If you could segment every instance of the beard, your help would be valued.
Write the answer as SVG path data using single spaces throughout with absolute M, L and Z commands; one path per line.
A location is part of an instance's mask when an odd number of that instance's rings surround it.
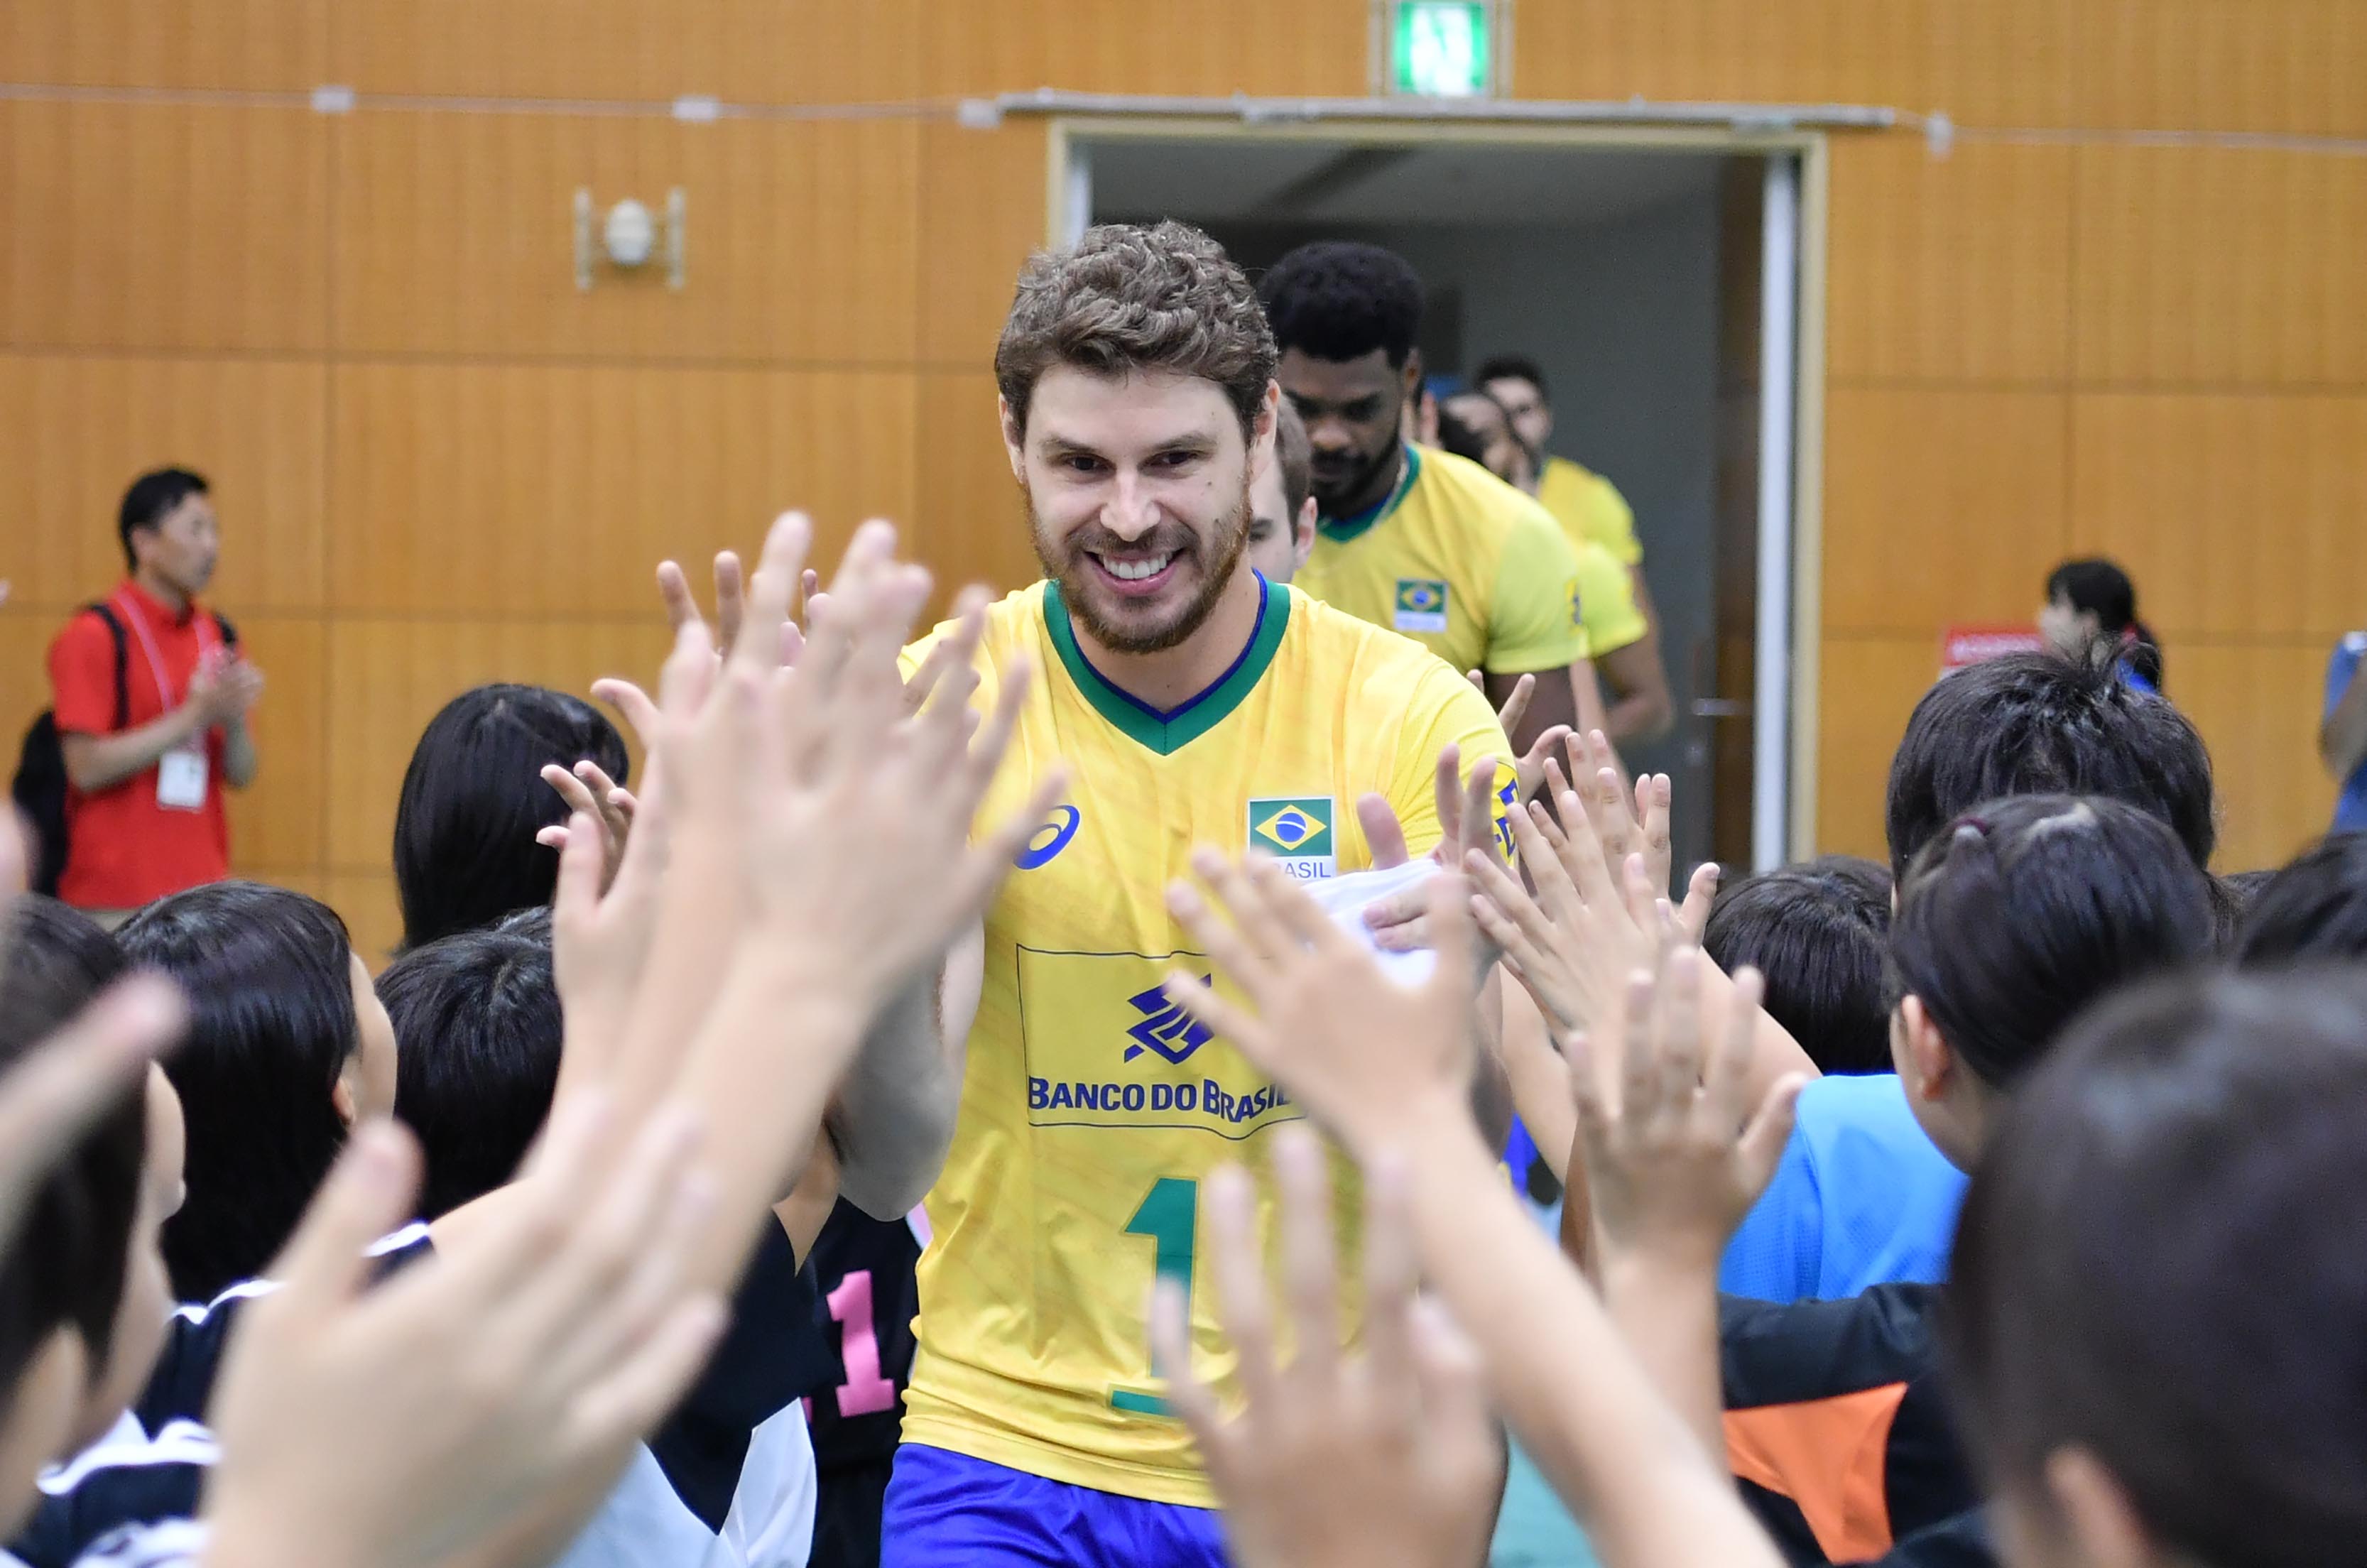
M 1058 540 L 1048 538 L 1025 480 L 1020 485 L 1029 515 L 1031 541 L 1046 576 L 1057 581 L 1069 614 L 1096 645 L 1115 652 L 1133 655 L 1161 652 L 1182 644 L 1206 624 L 1240 565 L 1248 543 L 1252 512 L 1246 474 L 1237 498 L 1217 519 L 1207 539 L 1184 525 L 1162 522 L 1137 541 L 1123 541 L 1097 524 L 1084 525 Z M 1084 558 L 1089 553 L 1116 549 L 1151 553 L 1172 552 L 1178 563 L 1198 572 L 1198 581 L 1188 600 L 1159 620 L 1116 616 L 1100 602 L 1101 585 Z
M 1340 515 L 1346 504 L 1371 493 L 1385 468 L 1393 476 L 1402 451 L 1403 442 L 1393 440 L 1387 444 L 1379 454 L 1361 460 L 1346 476 L 1335 483 L 1318 479 L 1313 479 L 1310 488 L 1323 514 L 1328 517 Z

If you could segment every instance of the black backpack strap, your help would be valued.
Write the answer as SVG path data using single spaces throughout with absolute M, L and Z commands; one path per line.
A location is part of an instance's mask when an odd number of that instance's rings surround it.
M 223 615 L 218 612 L 209 612 L 216 626 L 221 643 L 225 649 L 235 650 L 239 645 L 239 637 L 235 626 Z
M 128 656 L 127 634 L 124 626 L 109 605 L 103 602 L 95 602 L 85 606 L 87 612 L 96 615 L 108 628 L 112 640 L 114 654 L 114 717 L 110 732 L 120 732 L 129 727 Z

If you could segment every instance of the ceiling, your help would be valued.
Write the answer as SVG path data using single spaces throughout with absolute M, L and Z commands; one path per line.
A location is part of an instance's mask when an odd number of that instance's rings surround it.
M 1087 145 L 1095 219 L 1171 218 L 1198 222 L 1276 222 L 1593 225 L 1714 191 L 1722 160 L 1717 154 L 1431 142 L 1415 145 L 1372 145 L 1242 137 L 1168 141 L 1114 140 Z

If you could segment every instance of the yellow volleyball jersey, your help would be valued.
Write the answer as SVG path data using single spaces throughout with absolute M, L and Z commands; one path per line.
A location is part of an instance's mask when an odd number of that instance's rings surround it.
M 1560 669 L 1588 656 L 1589 649 L 1579 614 L 1578 562 L 1559 527 L 1538 503 L 1477 464 L 1454 455 L 1408 445 L 1406 476 L 1390 498 L 1363 518 L 1322 520 L 1310 559 L 1293 579 L 1296 586 L 1348 614 L 1417 639 L 1457 670 L 1509 674 Z
M 1537 500 L 1573 540 L 1591 539 L 1607 550 L 1623 567 L 1640 565 L 1644 552 L 1635 531 L 1632 510 L 1617 488 L 1607 479 L 1569 459 L 1553 456 L 1547 458 L 1539 478 Z
M 1173 966 L 1210 973 L 1164 905 L 1195 845 L 1268 851 L 1290 875 L 1312 881 L 1370 864 L 1354 804 L 1370 792 L 1389 799 L 1417 855 L 1439 838 L 1433 779 L 1440 748 L 1500 758 L 1500 803 L 1513 790 L 1509 748 L 1485 702 L 1462 676 L 1415 644 L 1337 613 L 1286 587 L 1263 584 L 1259 628 L 1233 670 L 1193 704 L 1161 716 L 1117 691 L 1089 666 L 1053 584 L 1036 583 L 993 605 L 979 661 L 986 705 L 1016 659 L 1035 671 L 1009 759 L 980 814 L 984 822 L 1018 808 L 1048 768 L 1066 762 L 1068 798 L 1028 845 L 986 918 L 983 991 L 970 1037 L 957 1127 L 944 1174 L 925 1202 L 933 1236 L 919 1267 L 921 1313 L 903 1435 L 915 1441 L 1072 1484 L 1165 1503 L 1214 1506 L 1184 1427 L 1165 1413 L 1150 1359 L 1146 1309 L 1155 1273 L 1184 1280 L 1192 1292 L 1195 1370 L 1225 1385 L 1234 1371 L 1195 1261 L 1200 1182 L 1217 1166 L 1241 1160 L 1261 1173 L 1261 1224 L 1272 1212 L 1263 1173 L 1265 1134 L 1305 1112 L 1237 1052 L 1167 1001 L 1161 981 Z
M 1591 538 L 1572 540 L 1578 561 L 1578 595 L 1581 623 L 1587 631 L 1591 655 L 1597 659 L 1644 639 L 1649 626 L 1637 604 L 1628 570 Z

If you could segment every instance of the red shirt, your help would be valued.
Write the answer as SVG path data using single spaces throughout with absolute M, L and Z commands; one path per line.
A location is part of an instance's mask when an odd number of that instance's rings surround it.
M 203 737 L 209 768 L 205 800 L 197 810 L 161 806 L 156 765 L 89 795 L 69 786 L 66 809 L 70 848 L 59 886 L 62 901 L 87 909 L 129 910 L 184 888 L 225 878 L 229 874 L 227 825 L 223 798 L 224 739 L 217 728 Z M 202 655 L 221 642 L 213 617 L 194 604 L 177 615 L 128 580 L 105 601 L 123 626 L 127 723 L 117 726 L 116 643 L 96 614 L 79 613 L 51 644 L 48 660 L 56 724 L 62 734 L 108 735 L 146 726 L 184 703 Z M 159 689 L 159 669 L 170 692 Z

